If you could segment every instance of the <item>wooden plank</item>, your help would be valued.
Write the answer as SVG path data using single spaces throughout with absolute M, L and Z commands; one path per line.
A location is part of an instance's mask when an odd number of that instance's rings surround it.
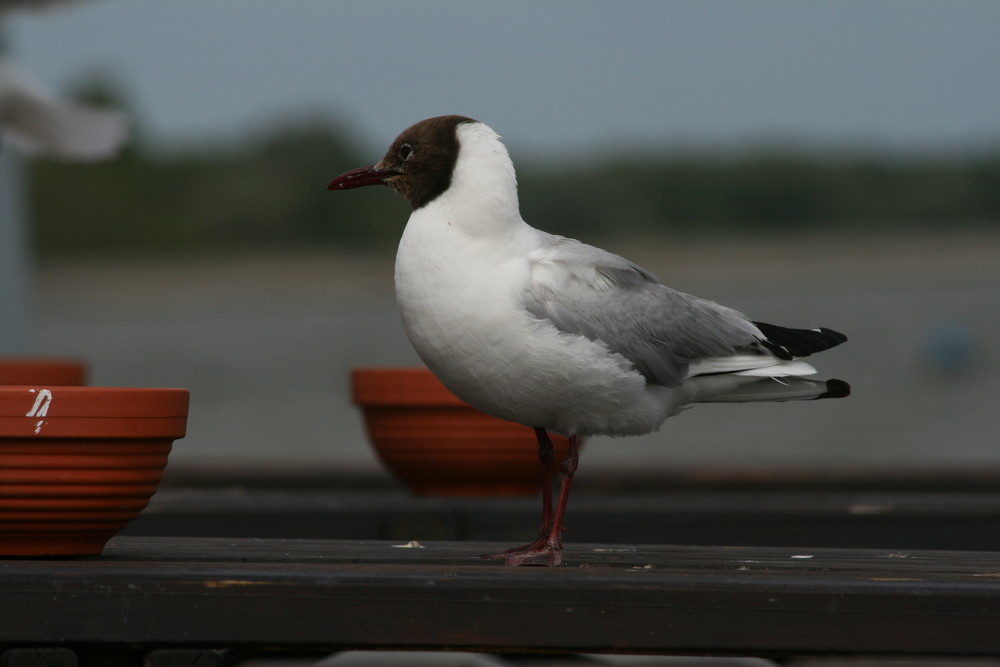
M 0 652 L 0 667 L 77 667 L 78 663 L 77 657 L 72 651 L 62 648 L 15 648 Z
M 715 464 L 702 466 L 680 464 L 641 469 L 631 466 L 587 466 L 574 483 L 574 495 L 624 496 L 670 494 L 681 492 L 774 491 L 840 492 L 847 491 L 1000 493 L 1000 468 L 990 465 L 948 467 L 937 464 L 933 466 L 867 465 L 860 467 L 749 466 L 745 465 L 731 467 Z M 404 490 L 404 485 L 383 469 L 369 465 L 346 467 L 341 463 L 294 462 L 238 463 L 230 462 L 214 464 L 199 461 L 195 463 L 172 462 L 166 471 L 162 488 L 314 490 L 346 492 L 369 491 L 387 492 Z
M 892 548 L 1000 551 L 1000 493 L 821 491 L 751 491 L 619 496 L 583 494 L 572 499 L 568 520 L 573 542 L 664 543 L 678 544 Z M 538 499 L 416 498 L 400 491 L 376 493 L 253 489 L 175 489 L 162 491 L 124 534 L 136 536 L 173 536 L 429 540 L 524 540 L 538 523 Z
M 186 649 L 156 649 L 143 656 L 141 664 L 145 667 L 233 667 L 241 661 L 242 656 L 234 652 L 222 650 Z
M 127 643 L 160 646 L 327 648 L 403 648 L 501 651 L 622 652 L 697 652 L 767 656 L 815 653 L 998 655 L 1000 649 L 1000 553 L 963 552 L 618 545 L 568 545 L 565 568 L 509 568 L 477 557 L 504 544 L 435 542 L 414 549 L 383 541 L 115 538 L 102 557 L 86 560 L 0 561 L 0 645 Z

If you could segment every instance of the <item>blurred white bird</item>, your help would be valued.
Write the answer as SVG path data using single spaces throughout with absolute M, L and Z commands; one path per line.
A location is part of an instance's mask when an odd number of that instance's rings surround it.
M 61 99 L 34 80 L 9 59 L 0 56 L 0 140 L 14 144 L 24 151 L 67 160 L 98 160 L 112 156 L 124 143 L 129 133 L 124 115 L 113 110 L 95 108 Z M 13 10 L 46 10 L 77 3 L 82 0 L 0 0 L 0 19 Z
M 61 159 L 96 160 L 111 156 L 122 146 L 127 137 L 127 123 L 122 113 L 113 110 L 99 109 L 60 99 L 31 78 L 8 59 L 0 57 L 0 131 L 4 140 L 30 153 L 38 153 Z

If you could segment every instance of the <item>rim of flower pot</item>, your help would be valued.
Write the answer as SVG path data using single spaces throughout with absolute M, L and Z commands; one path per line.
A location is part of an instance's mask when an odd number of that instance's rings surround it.
M 185 436 L 189 402 L 189 390 L 178 388 L 99 387 L 22 385 L 18 386 L 0 386 L 0 437 L 71 438 L 179 438 Z
M 355 404 L 361 406 L 391 406 L 396 405 L 469 407 L 446 388 L 425 366 L 368 366 L 351 368 L 351 383 L 352 397 Z
M 68 386 L 82 385 L 86 383 L 87 366 L 84 362 L 74 359 L 50 357 L 16 357 L 0 356 L 0 385 L 19 385 L 41 383 Z

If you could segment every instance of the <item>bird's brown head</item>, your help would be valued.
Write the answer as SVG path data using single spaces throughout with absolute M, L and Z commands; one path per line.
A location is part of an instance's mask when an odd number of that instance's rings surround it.
M 451 115 L 430 118 L 419 122 L 404 130 L 395 140 L 383 158 L 376 164 L 347 171 L 331 181 L 327 190 L 341 190 L 373 185 L 385 185 L 400 193 L 414 209 L 421 208 L 448 189 L 459 150 L 456 128 L 463 123 L 474 123 L 473 119 L 464 116 Z

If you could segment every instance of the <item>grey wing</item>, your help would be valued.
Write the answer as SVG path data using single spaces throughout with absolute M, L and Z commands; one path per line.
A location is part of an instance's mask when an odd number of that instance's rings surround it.
M 724 357 L 736 354 L 768 354 L 759 343 L 763 337 L 758 329 L 738 311 L 668 288 L 649 272 L 621 257 L 571 239 L 552 236 L 546 244 L 531 255 L 531 281 L 525 297 L 526 309 L 536 317 L 550 321 L 561 331 L 578 334 L 603 343 L 632 362 L 648 381 L 670 387 L 679 385 L 686 376 L 691 363 L 704 358 Z

